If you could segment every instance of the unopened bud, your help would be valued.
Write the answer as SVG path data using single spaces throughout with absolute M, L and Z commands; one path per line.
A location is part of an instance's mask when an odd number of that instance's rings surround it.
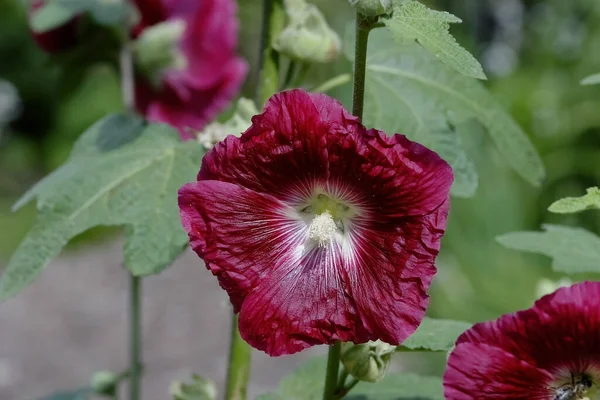
M 377 382 L 385 377 L 392 356 L 396 349 L 396 347 L 383 342 L 379 340 L 356 345 L 352 343 L 342 343 L 342 349 L 341 360 L 347 372 L 360 381 Z
M 244 98 L 240 98 L 237 103 L 234 113 L 229 120 L 224 123 L 214 122 L 209 124 L 201 131 L 197 135 L 197 141 L 207 150 L 212 148 L 215 144 L 224 139 L 228 135 L 232 134 L 233 135 L 239 136 L 251 126 L 251 118 L 255 115 L 259 113 L 254 102 L 251 100 Z
M 330 62 L 337 58 L 341 51 L 341 40 L 337 33 L 330 28 L 325 18 L 321 12 L 315 5 L 309 4 L 301 0 L 296 0 L 292 2 L 286 2 L 286 13 L 290 21 L 274 43 L 274 48 L 284 54 L 294 59 L 309 62 Z
M 110 397 L 114 395 L 117 391 L 119 381 L 119 377 L 115 374 L 110 371 L 98 371 L 92 375 L 90 385 L 94 392 L 99 395 L 104 396 Z
M 387 14 L 391 12 L 392 4 L 392 0 L 349 0 L 350 4 L 357 9 L 358 12 L 363 15 L 373 17 L 378 16 L 383 14 Z
M 170 392 L 174 400 L 215 400 L 217 396 L 217 392 L 215 384 L 211 381 L 197 375 L 193 375 L 191 384 L 187 384 L 180 382 L 172 382 Z
M 179 45 L 182 37 L 186 28 L 186 22 L 183 19 L 179 20 L 170 20 L 148 27 L 141 32 L 140 36 L 136 39 L 134 47 L 135 62 L 139 69 L 147 76 L 151 83 L 156 85 L 160 85 L 163 73 L 169 70 L 181 70 L 186 68 L 188 62 Z

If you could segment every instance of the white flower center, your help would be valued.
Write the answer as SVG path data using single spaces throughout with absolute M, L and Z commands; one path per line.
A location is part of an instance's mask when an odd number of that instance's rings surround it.
M 337 226 L 332 216 L 328 210 L 326 210 L 320 214 L 315 216 L 311 222 L 309 228 L 309 237 L 314 240 L 318 243 L 319 247 L 324 247 L 328 245 L 333 239 L 337 230 Z

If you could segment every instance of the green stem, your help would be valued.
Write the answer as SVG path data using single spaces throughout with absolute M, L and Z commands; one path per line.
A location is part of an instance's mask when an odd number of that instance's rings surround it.
M 130 353 L 129 380 L 130 400 L 139 400 L 141 391 L 142 340 L 141 335 L 141 278 L 131 275 L 129 293 L 130 315 L 129 319 L 130 325 L 129 351 Z M 123 42 L 120 54 L 120 66 L 122 97 L 125 108 L 130 113 L 135 113 L 135 91 L 133 59 L 129 37 L 129 21 L 124 21 L 123 38 Z
M 353 378 L 348 386 L 343 387 L 340 391 L 337 392 L 338 397 L 337 398 L 337 399 L 341 399 L 356 386 L 359 382 L 359 380 L 355 378 Z
M 328 354 L 326 377 L 325 382 L 325 386 L 323 394 L 323 400 L 336 400 L 336 390 L 338 386 L 338 377 L 340 361 L 341 347 L 341 342 L 336 340 L 336 343 L 330 346 Z
M 342 368 L 342 370 L 338 379 L 338 382 L 336 390 L 336 394 L 342 393 L 344 389 L 345 385 L 345 383 L 349 375 L 345 368 Z
M 353 114 L 361 119 L 363 115 L 366 67 L 368 36 L 372 26 L 366 18 L 362 14 L 356 13 L 356 27 L 354 67 L 353 74 L 354 74 L 353 83 Z
M 250 375 L 251 361 L 251 347 L 240 337 L 238 326 L 238 316 L 233 314 L 231 331 L 230 348 L 226 392 L 225 400 L 245 400 L 247 393 L 247 387 Z
M 258 68 L 258 83 L 255 98 L 257 104 L 260 108 L 266 101 L 270 97 L 279 90 L 279 76 L 280 60 L 279 53 L 271 46 L 283 28 L 285 20 L 285 15 L 282 0 L 263 0 L 263 15 Z
M 298 62 L 293 60 L 290 60 L 288 66 L 285 77 L 281 86 L 281 90 L 283 90 L 289 87 L 290 86 L 295 75 L 297 75 L 297 71 L 299 66 Z
M 131 275 L 130 280 L 130 359 L 129 378 L 130 400 L 139 400 L 141 391 L 141 372 L 142 358 L 141 319 L 141 278 Z

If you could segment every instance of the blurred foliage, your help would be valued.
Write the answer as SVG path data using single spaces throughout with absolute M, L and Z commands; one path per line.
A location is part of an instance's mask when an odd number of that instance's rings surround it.
M 469 154 L 480 174 L 478 191 L 472 199 L 453 199 L 449 227 L 438 263 L 439 272 L 432 287 L 430 315 L 473 322 L 496 317 L 501 314 L 530 306 L 536 296 L 536 286 L 542 277 L 557 279 L 563 276 L 551 271 L 549 258 L 504 249 L 494 238 L 506 232 L 538 229 L 544 223 L 578 226 L 600 234 L 600 213 L 552 214 L 546 208 L 558 198 L 581 195 L 586 188 L 600 184 L 600 86 L 580 86 L 581 79 L 600 70 L 600 2 L 596 0 L 438 0 L 424 2 L 433 8 L 446 10 L 463 19 L 463 24 L 451 26 L 457 40 L 480 60 L 489 79 L 486 84 L 496 98 L 527 132 L 542 156 L 549 176 L 540 188 L 533 188 L 508 167 L 486 135 L 475 132 L 465 139 Z M 76 137 L 101 116 L 121 108 L 118 83 L 113 61 L 99 61 L 112 52 L 97 50 L 111 38 L 94 34 L 95 42 L 87 43 L 79 56 L 51 58 L 36 47 L 27 29 L 26 14 L 19 0 L 2 0 L 0 7 L 0 80 L 7 80 L 16 87 L 22 103 L 20 115 L 0 135 L 0 260 L 8 257 L 33 221 L 34 206 L 12 214 L 8 211 L 12 202 L 32 184 L 63 161 Z M 252 98 L 257 79 L 256 71 L 262 0 L 240 0 L 240 52 L 251 63 L 251 72 L 241 95 Z M 324 13 L 333 29 L 343 36 L 354 13 L 347 0 L 314 0 Z M 334 63 L 310 67 L 305 85 L 310 88 L 338 74 L 351 72 L 351 64 L 341 57 Z M 329 92 L 349 106 L 351 88 L 348 84 Z M 438 372 L 444 361 L 443 357 L 431 357 Z M 414 353 L 403 357 L 420 357 Z

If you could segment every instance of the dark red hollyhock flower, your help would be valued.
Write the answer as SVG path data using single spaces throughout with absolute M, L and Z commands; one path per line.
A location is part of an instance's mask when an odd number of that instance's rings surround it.
M 455 348 L 451 354 L 444 377 L 445 398 L 449 400 L 482 400 L 491 399 L 518 400 L 560 400 L 599 399 L 600 395 L 594 395 L 600 383 L 600 282 L 585 282 L 561 289 L 538 300 L 531 309 L 506 315 L 494 321 L 477 324 L 459 337 Z
M 451 167 L 435 153 L 401 135 L 386 136 L 384 132 L 366 129 L 357 118 L 348 114 L 339 102 L 322 94 L 310 94 L 300 89 L 275 94 L 267 103 L 262 114 L 253 117 L 251 126 L 241 137 L 229 136 L 204 156 L 197 182 L 187 184 L 179 190 L 179 200 L 182 222 L 191 239 L 191 245 L 229 294 L 235 312 L 239 312 L 239 332 L 249 344 L 271 355 L 292 354 L 315 344 L 332 344 L 336 339 L 360 343 L 377 339 L 393 344 L 400 343 L 416 330 L 424 315 L 428 302 L 427 290 L 436 271 L 434 263 L 446 225 L 450 188 L 453 178 Z
M 39 33 L 32 31 L 32 36 L 37 45 L 46 52 L 52 54 L 67 50 L 76 46 L 79 40 L 79 36 L 78 32 L 79 26 L 79 17 L 75 17 L 64 24 L 60 26 L 45 32 Z M 45 0 L 31 0 L 29 8 L 29 18 L 31 19 L 40 9 L 46 3 Z
M 159 69 L 152 71 L 153 76 L 138 74 L 136 82 L 136 106 L 149 120 L 167 123 L 179 129 L 184 138 L 191 138 L 193 130 L 200 130 L 226 108 L 238 91 L 245 78 L 247 71 L 247 63 L 236 54 L 238 24 L 236 17 L 236 4 L 234 0 L 135 0 L 142 20 L 132 31 L 133 36 L 138 38 L 154 28 L 156 33 L 155 38 L 162 40 L 173 35 L 172 49 L 158 48 L 160 54 L 153 55 L 153 57 L 173 56 L 169 66 L 159 65 Z

